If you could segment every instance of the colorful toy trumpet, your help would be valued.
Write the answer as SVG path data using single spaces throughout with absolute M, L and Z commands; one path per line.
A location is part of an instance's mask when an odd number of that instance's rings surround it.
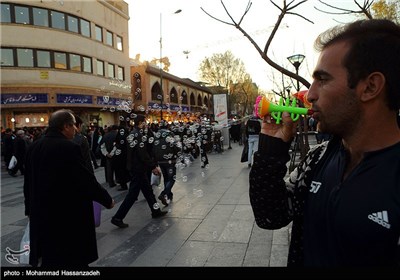
M 254 107 L 255 115 L 261 118 L 263 118 L 266 114 L 270 113 L 275 120 L 278 125 L 282 119 L 282 112 L 286 112 L 290 113 L 293 121 L 297 121 L 300 115 L 305 115 L 312 114 L 312 110 L 305 108 L 301 108 L 296 106 L 296 100 L 295 98 L 291 100 L 287 97 L 285 101 L 281 98 L 278 105 L 272 103 L 263 96 L 258 96 L 255 103 Z
M 293 94 L 294 98 L 295 97 L 302 102 L 303 102 L 305 108 L 306 108 L 310 109 L 312 106 L 312 104 L 308 101 L 307 97 L 308 93 L 308 90 L 303 90 Z

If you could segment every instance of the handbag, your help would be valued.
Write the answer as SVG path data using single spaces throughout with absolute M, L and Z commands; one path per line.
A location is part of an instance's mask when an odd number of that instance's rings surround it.
M 19 263 L 22 264 L 29 264 L 30 246 L 30 223 L 29 220 L 25 229 L 24 234 L 21 240 L 20 245 L 20 252 L 21 254 L 19 258 Z
M 101 222 L 101 204 L 97 203 L 99 202 L 93 201 L 93 209 L 94 215 L 95 227 L 99 227 Z
M 241 162 L 247 162 L 248 160 L 248 142 L 247 139 L 244 143 L 243 152 L 242 150 L 241 158 Z
M 8 169 L 13 169 L 17 164 L 17 158 L 13 155 L 11 158 L 10 163 L 9 161 Z
M 151 176 L 151 186 L 159 186 L 160 184 L 160 177 L 161 177 L 160 175 L 156 175 L 152 173 Z

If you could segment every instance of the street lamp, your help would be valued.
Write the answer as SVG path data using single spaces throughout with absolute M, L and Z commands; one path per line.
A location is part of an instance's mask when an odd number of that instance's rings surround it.
M 307 133 L 307 120 L 306 118 L 302 118 L 304 124 L 305 132 L 301 131 L 303 130 L 301 124 L 299 127 L 299 131 L 296 135 L 296 142 L 299 143 L 300 149 L 300 158 L 303 159 L 306 153 L 309 149 L 308 139 L 308 135 L 307 134 L 305 138 L 303 133 Z M 304 55 L 300 54 L 296 54 L 288 57 L 287 58 L 291 64 L 295 67 L 296 71 L 296 75 L 298 75 L 298 70 L 305 57 Z M 295 167 L 294 163 L 295 161 L 296 155 L 296 151 L 295 149 L 292 153 L 292 157 L 291 162 L 289 166 L 289 172 L 293 171 Z M 301 91 L 300 90 L 299 80 L 297 78 L 297 92 Z M 301 138 L 299 140 L 299 133 Z
M 298 70 L 305 57 L 304 55 L 300 54 L 296 54 L 288 57 L 287 58 L 291 64 L 295 67 L 296 71 L 296 75 L 298 75 Z M 301 90 L 300 89 L 299 81 L 297 78 L 297 91 Z
M 228 125 L 229 123 L 229 116 L 231 112 L 231 108 L 230 104 L 231 100 L 230 93 L 230 86 L 229 75 L 229 71 L 231 67 L 231 65 L 228 65 L 227 68 L 227 102 L 228 102 L 227 106 L 228 114 L 227 113 L 228 121 Z M 228 130 L 228 132 L 229 144 L 228 149 L 232 149 L 231 144 L 231 135 L 230 130 L 231 132 L 231 125 Z
M 162 13 L 160 13 L 160 41 L 159 39 L 160 53 L 159 63 L 160 73 L 160 93 L 161 97 L 160 104 L 161 109 L 160 112 L 160 120 L 163 120 L 163 101 L 164 97 L 163 90 L 163 82 L 162 71 L 163 73 L 162 66 Z M 175 11 L 174 14 L 177 14 L 183 11 L 180 9 L 179 9 Z

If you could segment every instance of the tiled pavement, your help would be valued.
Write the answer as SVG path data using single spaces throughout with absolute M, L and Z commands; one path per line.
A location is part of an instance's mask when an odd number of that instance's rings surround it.
M 103 167 L 95 170 L 96 176 L 117 202 L 115 208 L 102 210 L 101 225 L 96 229 L 99 255 L 99 259 L 89 267 L 262 267 L 275 267 L 286 266 L 288 247 L 288 228 L 272 231 L 260 229 L 255 223 L 248 195 L 248 181 L 249 169 L 246 163 L 240 163 L 242 147 L 235 143 L 231 143 L 232 149 L 226 149 L 222 154 L 212 153 L 208 154 L 210 164 L 208 168 L 200 168 L 200 158 L 177 172 L 177 181 L 173 188 L 174 200 L 166 209 L 169 213 L 160 219 L 152 219 L 150 211 L 142 195 L 133 206 L 124 221 L 129 224 L 128 228 L 120 229 L 110 223 L 110 219 L 117 210 L 127 192 L 105 186 Z M 17 267 L 22 265 L 9 263 L 5 257 L 7 247 L 17 251 L 27 220 L 24 215 L 23 194 L 23 176 L 10 177 L 5 171 L 3 166 L 1 176 L 1 267 Z M 162 190 L 156 187 L 154 190 L 156 195 Z
M 287 258 L 290 226 L 274 231 L 260 229 L 255 223 L 248 196 L 248 179 L 249 169 L 246 163 L 239 163 L 242 147 L 232 142 L 232 149 L 225 149 L 224 154 L 208 153 L 210 165 L 207 169 L 200 168 L 200 160 L 196 159 L 190 166 L 178 171 L 176 184 L 173 189 L 175 199 L 166 209 L 170 213 L 159 219 L 152 219 L 148 206 L 141 194 L 123 222 L 130 224 L 128 228 L 120 229 L 110 223 L 111 216 L 116 212 L 126 193 L 106 187 L 117 203 L 114 209 L 102 209 L 101 225 L 96 229 L 99 255 L 99 259 L 90 265 L 90 270 L 100 271 L 102 277 L 117 279 L 131 279 L 137 272 L 149 273 L 155 276 L 164 276 L 168 278 L 178 276 L 193 277 L 193 269 L 197 267 L 222 268 L 225 275 L 246 277 L 262 269 L 267 269 L 265 275 L 280 277 L 291 276 L 295 278 L 306 275 L 308 279 L 337 278 L 338 274 L 334 271 L 296 271 L 285 269 Z M 2 167 L 1 178 L 1 262 L 2 276 L 15 269 L 21 273 L 26 273 L 27 268 L 22 265 L 9 263 L 6 259 L 6 248 L 17 250 L 27 221 L 24 212 L 22 187 L 23 177 L 10 177 Z M 354 278 L 372 279 L 379 274 L 379 279 L 388 278 L 380 271 L 350 271 L 350 276 Z M 105 186 L 103 167 L 95 171 L 97 179 Z M 196 270 L 196 274 L 203 275 L 204 270 Z M 161 190 L 155 187 L 156 197 Z M 207 269 L 205 273 L 215 272 Z M 160 272 L 159 268 L 168 269 Z

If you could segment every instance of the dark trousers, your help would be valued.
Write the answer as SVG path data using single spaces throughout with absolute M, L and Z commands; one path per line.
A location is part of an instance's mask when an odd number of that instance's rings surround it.
M 159 163 L 160 168 L 162 172 L 164 183 L 164 189 L 160 194 L 161 196 L 166 195 L 170 199 L 172 198 L 172 194 L 171 190 L 175 183 L 176 173 L 176 168 L 175 163 L 171 164 L 167 163 Z
M 9 174 L 13 174 L 13 175 L 17 174 L 18 170 L 20 170 L 22 176 L 23 174 L 24 176 L 25 169 L 24 160 L 20 158 L 17 158 L 17 162 L 16 166 L 12 169 L 9 170 Z
M 206 151 L 203 143 L 201 143 L 200 150 L 201 162 L 201 166 L 204 167 L 208 164 L 209 164 L 209 163 Z
M 128 192 L 124 200 L 120 206 L 118 210 L 114 216 L 114 218 L 122 220 L 125 218 L 130 209 L 138 198 L 140 190 L 143 194 L 153 214 L 159 210 L 159 206 L 154 209 L 154 206 L 157 202 L 150 184 L 149 176 L 145 173 L 136 173 L 132 176 Z
M 106 158 L 105 175 L 106 181 L 109 185 L 111 187 L 116 185 L 114 179 L 114 172 L 115 174 L 113 160 L 112 158 Z
M 91 149 L 90 151 L 90 155 L 91 161 L 92 161 L 95 168 L 98 168 L 99 166 L 97 162 L 96 157 L 93 151 Z

